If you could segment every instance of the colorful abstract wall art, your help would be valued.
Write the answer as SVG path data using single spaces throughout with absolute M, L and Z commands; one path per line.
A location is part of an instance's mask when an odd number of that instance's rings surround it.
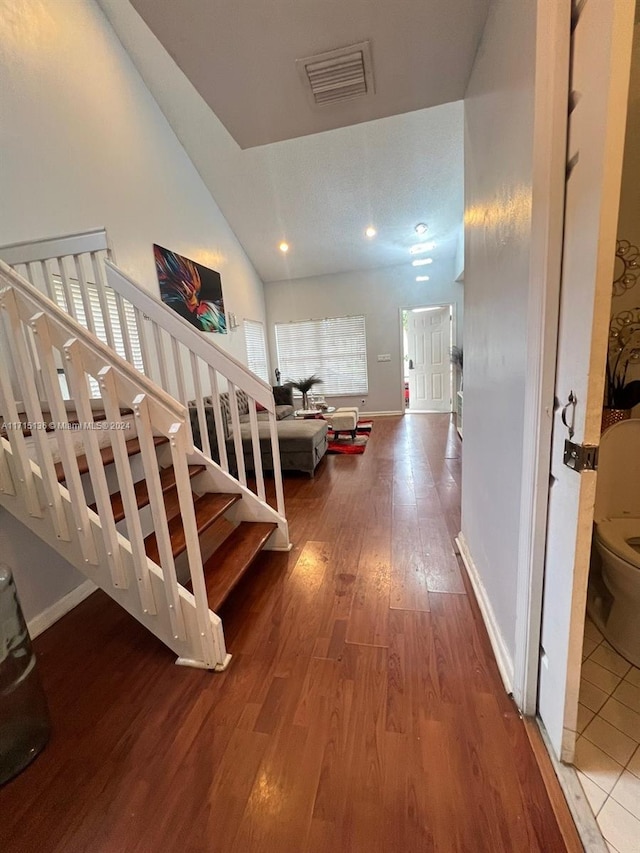
M 201 331 L 226 334 L 227 330 L 220 274 L 176 253 L 154 244 L 154 254 L 162 301 Z

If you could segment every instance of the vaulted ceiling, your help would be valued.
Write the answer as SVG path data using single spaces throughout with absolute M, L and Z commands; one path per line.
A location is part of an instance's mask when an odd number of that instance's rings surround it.
M 422 220 L 429 225 L 428 239 L 435 240 L 434 265 L 452 266 L 463 214 L 462 100 L 486 13 L 486 0 L 245 0 L 239 4 L 222 0 L 132 0 L 98 0 L 264 282 L 406 263 L 411 274 L 408 246 L 416 240 L 414 225 Z M 295 65 L 295 59 L 367 39 L 371 43 L 376 95 L 321 107 L 312 106 Z M 374 225 L 379 233 L 370 241 L 363 236 L 367 225 Z M 276 248 L 282 239 L 291 245 L 285 257 Z
M 135 8 L 242 149 L 430 107 L 462 99 L 486 16 L 487 0 L 267 0 L 131 0 Z M 329 106 L 312 106 L 296 68 L 296 60 L 363 41 L 370 41 L 376 94 Z

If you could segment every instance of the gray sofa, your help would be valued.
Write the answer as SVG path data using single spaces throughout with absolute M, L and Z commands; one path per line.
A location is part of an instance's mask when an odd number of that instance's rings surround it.
M 276 385 L 273 389 L 276 408 L 277 428 L 280 452 L 281 467 L 283 471 L 303 471 L 313 476 L 317 466 L 326 452 L 328 423 L 323 420 L 311 420 L 295 419 L 292 389 Z M 249 472 L 255 470 L 249 418 L 249 398 L 243 391 L 236 391 L 240 419 L 245 469 Z M 257 413 L 259 437 L 263 470 L 273 470 L 273 463 L 268 415 L 266 411 Z M 231 415 L 229 395 L 225 393 L 219 396 L 225 429 L 225 441 L 230 470 L 235 473 L 237 469 L 234 443 L 231 431 Z M 219 457 L 211 398 L 205 398 L 205 411 L 212 458 L 219 463 Z M 189 407 L 195 445 L 202 448 L 197 411 L 194 403 Z

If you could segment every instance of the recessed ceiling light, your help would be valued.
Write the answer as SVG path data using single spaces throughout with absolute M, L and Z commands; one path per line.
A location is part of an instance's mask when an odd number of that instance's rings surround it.
M 431 258 L 427 258 L 423 259 L 417 259 L 411 262 L 414 267 L 421 266 L 431 264 L 434 260 Z
M 279 244 L 279 248 L 281 252 L 286 253 L 287 253 L 289 249 L 289 244 L 284 241 Z
M 415 230 L 417 234 L 422 235 L 428 230 L 428 228 L 427 224 L 423 223 L 419 223 L 415 226 Z
M 434 249 L 436 245 L 432 242 L 424 243 L 416 244 L 410 247 L 409 251 L 412 255 L 430 251 Z
M 429 281 L 430 279 L 430 277 L 425 275 L 421 275 L 416 277 L 416 281 L 419 282 Z
M 377 232 L 377 230 L 372 226 L 368 226 L 365 231 L 365 235 L 369 238 L 372 238 L 376 236 Z

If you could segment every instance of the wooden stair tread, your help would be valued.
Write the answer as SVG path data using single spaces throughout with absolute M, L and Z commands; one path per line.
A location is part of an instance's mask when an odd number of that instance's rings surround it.
M 166 495 L 175 485 L 175 472 L 172 466 L 159 470 L 160 477 L 160 481 L 162 493 Z M 149 498 L 147 484 L 147 480 L 142 480 L 134 484 L 134 489 L 138 510 L 149 504 Z M 125 511 L 121 493 L 118 492 L 111 495 L 111 501 L 114 517 L 116 523 L 125 518 Z M 198 474 L 205 470 L 205 466 L 199 465 L 192 465 L 188 467 L 189 478 L 193 478 Z M 92 504 L 90 508 L 95 512 L 97 512 L 96 504 Z
M 245 573 L 277 527 L 276 523 L 242 521 L 207 561 L 204 566 L 205 581 L 209 606 L 213 611 L 217 611 Z
M 194 506 L 198 535 L 202 534 L 211 525 L 235 503 L 242 498 L 240 494 L 213 493 L 207 493 L 194 500 Z M 168 525 L 174 559 L 186 549 L 185 535 L 178 500 L 164 500 L 167 507 Z M 156 534 L 152 533 L 144 541 L 146 554 L 153 561 L 159 564 L 159 555 Z M 172 497 L 172 489 L 167 494 L 167 499 Z M 169 511 L 169 504 L 173 505 Z M 173 517 L 169 517 L 173 513 Z
M 100 454 L 105 467 L 113 463 L 114 459 L 113 447 L 109 445 L 100 450 Z M 140 453 L 140 443 L 138 437 L 126 442 L 128 456 L 133 456 Z M 86 455 L 82 454 L 77 457 L 78 466 L 80 474 L 86 474 L 89 470 L 89 464 Z M 62 461 L 55 464 L 56 475 L 59 482 L 65 482 L 65 475 Z M 158 446 L 168 442 L 168 438 L 164 436 L 153 436 L 154 446 Z
M 45 432 L 49 433 L 54 432 L 54 427 L 50 425 L 54 422 L 53 414 L 44 408 L 42 410 L 42 418 L 45 425 Z M 76 426 L 79 423 L 79 419 L 75 411 L 66 412 L 66 423 Z M 99 422 L 107 419 L 106 413 L 101 410 L 96 410 L 92 412 L 93 422 Z M 33 435 L 32 430 L 25 428 L 21 429 L 23 436 L 27 437 Z M 4 427 L 4 418 L 0 418 L 0 432 L 6 437 L 6 431 Z M 125 408 L 120 410 L 121 417 L 132 414 L 132 410 Z M 23 420 L 27 415 L 23 412 L 19 412 L 19 416 L 21 421 L 26 424 L 28 420 Z

